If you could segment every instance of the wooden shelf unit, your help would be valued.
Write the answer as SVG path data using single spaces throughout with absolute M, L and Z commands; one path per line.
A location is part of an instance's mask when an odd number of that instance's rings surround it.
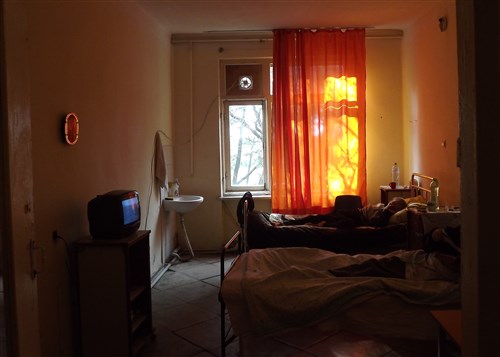
M 79 309 L 79 323 L 81 342 L 81 356 L 136 356 L 147 342 L 154 337 L 152 323 L 149 230 L 137 232 L 123 239 L 107 240 L 93 240 L 90 236 L 75 242 L 75 261 Z

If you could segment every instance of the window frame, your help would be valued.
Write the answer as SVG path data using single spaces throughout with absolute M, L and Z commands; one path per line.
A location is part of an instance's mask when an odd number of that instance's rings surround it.
M 270 124 L 269 120 L 272 114 L 271 80 L 272 70 L 272 58 L 246 59 L 220 60 L 220 95 L 219 100 L 221 140 L 220 150 L 221 164 L 221 193 L 222 197 L 229 197 L 240 196 L 250 190 L 254 196 L 270 196 L 271 192 L 270 148 L 269 144 L 270 136 Z M 228 109 L 230 105 L 247 104 L 254 104 L 256 103 L 262 104 L 262 113 L 263 149 L 264 181 L 263 185 L 259 186 L 233 186 L 231 180 L 230 138 L 229 129 L 229 114 Z M 229 65 L 255 65 L 257 64 L 262 65 L 262 90 L 260 95 L 226 95 L 226 87 L 225 68 Z

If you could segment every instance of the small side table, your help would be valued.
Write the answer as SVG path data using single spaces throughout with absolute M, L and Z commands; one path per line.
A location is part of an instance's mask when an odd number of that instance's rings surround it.
M 430 311 L 439 324 L 440 328 L 438 344 L 438 357 L 453 356 L 460 356 L 460 352 L 462 343 L 462 321 L 461 323 L 462 314 L 461 310 L 436 310 Z
M 393 188 L 392 190 L 390 186 L 380 186 L 380 191 L 381 195 L 380 202 L 386 205 L 394 198 L 396 197 L 400 197 L 407 198 L 411 196 L 411 192 L 410 188 L 408 188 L 401 186 L 397 186 L 394 190 Z

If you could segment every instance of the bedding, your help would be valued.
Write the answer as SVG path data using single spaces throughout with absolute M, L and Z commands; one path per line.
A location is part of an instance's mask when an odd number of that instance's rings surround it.
M 313 323 L 342 314 L 345 310 L 382 295 L 392 296 L 409 304 L 429 306 L 439 306 L 460 303 L 460 291 L 458 282 L 449 280 L 421 280 L 380 277 L 359 276 L 355 277 L 337 277 L 329 271 L 374 259 L 397 257 L 411 265 L 422 259 L 423 251 L 396 251 L 386 255 L 373 255 L 363 254 L 355 255 L 339 254 L 313 248 L 292 247 L 294 248 L 257 249 L 243 254 L 237 264 L 225 278 L 221 290 L 231 318 L 233 302 L 240 307 L 242 301 L 250 317 L 247 322 L 248 326 L 235 327 L 235 332 L 240 333 L 250 326 L 252 330 L 268 333 L 287 327 Z
M 240 337 L 240 349 L 244 349 L 245 341 L 255 340 L 256 336 L 270 336 L 286 331 L 312 328 L 323 333 L 343 330 L 377 337 L 437 340 L 438 327 L 430 313 L 430 309 L 456 307 L 460 302 L 460 285 L 456 279 L 417 278 L 405 279 L 392 277 L 390 272 L 387 277 L 359 276 L 335 276 L 334 272 L 339 269 L 351 267 L 370 260 L 399 259 L 408 267 L 422 262 L 425 251 L 395 251 L 385 255 L 360 254 L 356 255 L 340 254 L 314 248 L 300 247 L 254 249 L 242 254 L 223 279 L 221 286 L 221 297 L 225 302 L 234 333 Z
M 277 214 L 255 210 L 249 210 L 245 215 L 241 213 L 237 217 L 246 217 L 245 242 L 248 249 L 259 249 L 271 247 L 307 247 L 323 249 L 340 253 L 355 254 L 360 253 L 383 254 L 400 249 L 407 249 L 407 236 L 406 223 L 389 224 L 389 219 L 393 214 L 406 206 L 405 201 L 396 199 L 385 207 L 371 205 L 356 209 L 334 211 L 328 215 L 289 215 Z M 251 194 L 247 193 L 241 200 L 248 200 L 249 206 L 253 207 Z M 243 228 L 243 223 L 241 219 L 240 224 Z M 240 204 L 238 209 L 244 206 Z
M 410 212 L 409 207 L 422 207 L 426 208 L 430 193 L 429 185 L 433 178 L 429 176 L 413 172 L 410 182 L 411 197 L 405 199 L 396 197 L 387 204 L 368 205 L 359 208 L 341 209 L 333 208 L 331 214 L 323 215 L 286 215 L 254 210 L 254 204 L 251 192 L 246 192 L 240 200 L 237 207 L 237 215 L 243 237 L 243 243 L 245 250 L 282 247 L 306 247 L 322 249 L 339 253 L 354 254 L 362 253 L 371 254 L 385 254 L 395 250 L 406 249 L 411 249 L 409 242 L 408 216 Z M 348 201 L 352 203 L 355 196 L 350 196 Z

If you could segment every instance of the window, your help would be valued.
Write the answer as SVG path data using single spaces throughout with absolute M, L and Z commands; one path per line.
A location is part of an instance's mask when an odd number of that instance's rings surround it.
M 244 192 L 251 191 L 255 194 L 270 194 L 269 160 L 268 143 L 268 119 L 271 113 L 271 59 L 227 61 L 221 61 L 221 88 L 222 130 L 223 138 L 221 147 L 222 169 L 222 190 L 223 196 L 240 195 Z

